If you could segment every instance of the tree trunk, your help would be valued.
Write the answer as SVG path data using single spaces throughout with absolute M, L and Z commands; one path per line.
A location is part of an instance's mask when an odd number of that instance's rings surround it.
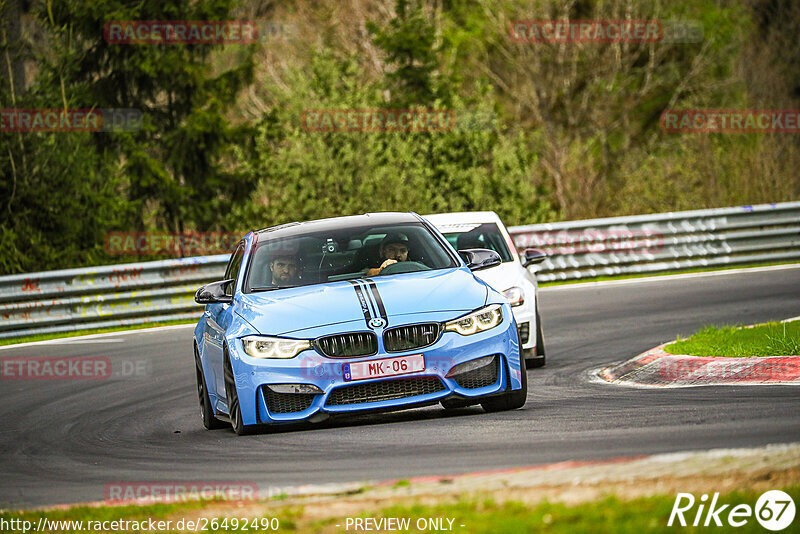
M 0 38 L 2 42 L 3 54 L 0 75 L 3 90 L 8 91 L 11 99 L 12 104 L 25 93 L 26 86 L 23 49 L 21 16 L 22 12 L 22 0 L 6 0 L 0 3 Z

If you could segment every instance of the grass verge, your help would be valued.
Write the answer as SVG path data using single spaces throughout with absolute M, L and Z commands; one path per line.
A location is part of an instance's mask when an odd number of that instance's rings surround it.
M 426 532 L 444 530 L 473 534 L 492 533 L 546 532 L 550 534 L 584 532 L 640 533 L 645 532 L 674 532 L 675 528 L 688 532 L 697 532 L 709 528 L 702 526 L 704 514 L 698 527 L 667 526 L 676 496 L 667 494 L 626 500 L 610 495 L 602 499 L 571 505 L 545 500 L 533 505 L 515 501 L 496 502 L 493 498 L 460 497 L 454 502 L 427 504 L 394 505 L 348 517 L 336 516 L 320 520 L 307 517 L 303 507 L 270 505 L 269 513 L 234 520 L 235 512 L 217 518 L 205 517 L 208 532 L 250 531 L 254 525 L 271 527 L 254 529 L 281 532 L 317 532 L 324 533 L 365 531 L 356 527 L 356 519 L 369 519 L 374 531 L 381 518 L 394 518 L 406 527 L 397 529 L 406 532 Z M 182 532 L 175 528 L 182 515 L 196 521 L 206 502 L 116 507 L 79 507 L 63 510 L 0 513 L 0 523 L 15 520 L 29 521 L 33 529 L 43 515 L 50 521 L 82 521 L 83 525 L 64 525 L 56 531 L 67 534 L 82 532 L 112 532 L 101 528 L 93 528 L 89 521 L 133 521 L 170 519 L 172 528 L 166 528 L 161 532 Z M 753 509 L 761 492 L 753 490 L 739 490 L 720 494 L 718 505 L 730 504 L 729 509 L 738 504 L 747 504 Z M 737 532 L 764 532 L 757 520 L 751 516 L 743 527 L 735 528 Z M 800 503 L 800 485 L 780 488 Z M 697 505 L 684 515 L 689 525 L 693 522 L 697 510 Z M 727 516 L 724 512 L 719 516 L 725 527 Z M 139 530 L 117 529 L 113 532 L 130 532 Z M 791 527 L 785 532 L 798 532 Z M 20 530 L 3 530 L 9 532 L 24 532 Z
M 720 357 L 755 357 L 800 355 L 800 320 L 787 323 L 772 322 L 750 328 L 744 328 L 732 326 L 718 327 L 709 326 L 702 329 L 692 336 L 686 339 L 681 339 L 665 347 L 667 353 L 679 355 Z
M 533 506 L 513 501 L 497 503 L 493 499 L 460 501 L 456 503 L 435 505 L 394 506 L 382 510 L 377 514 L 362 514 L 361 517 L 383 518 L 409 518 L 408 532 L 427 532 L 433 530 L 431 520 L 443 520 L 443 526 L 448 527 L 451 520 L 452 531 L 474 534 L 531 533 L 569 534 L 579 532 L 595 533 L 602 532 L 617 533 L 674 532 L 676 528 L 688 532 L 697 532 L 705 529 L 701 526 L 696 528 L 682 528 L 675 522 L 672 527 L 666 526 L 675 500 L 675 495 L 661 495 L 625 501 L 611 495 L 603 499 L 573 506 L 545 501 Z M 719 503 L 748 504 L 753 508 L 761 493 L 750 491 L 736 491 L 719 496 Z M 313 523 L 309 530 L 322 533 L 343 531 L 346 525 L 340 518 Z M 738 532 L 763 532 L 764 528 L 752 517 Z M 782 489 L 796 501 L 800 495 L 800 486 Z M 696 507 L 684 515 L 690 525 L 697 511 Z M 721 520 L 726 520 L 723 513 Z

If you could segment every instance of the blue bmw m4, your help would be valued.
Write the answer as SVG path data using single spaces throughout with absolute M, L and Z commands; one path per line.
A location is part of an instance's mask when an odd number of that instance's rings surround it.
M 193 335 L 198 393 L 204 427 L 211 429 L 231 425 L 237 434 L 247 434 L 265 425 L 306 421 L 319 422 L 333 415 L 405 409 L 440 403 L 447 409 L 480 404 L 487 412 L 522 408 L 527 398 L 527 377 L 521 361 L 517 328 L 508 301 L 471 272 L 496 265 L 502 260 L 494 251 L 482 249 L 454 250 L 438 230 L 416 213 L 377 213 L 281 225 L 246 234 L 232 254 L 223 279 L 199 288 L 194 299 L 206 307 Z

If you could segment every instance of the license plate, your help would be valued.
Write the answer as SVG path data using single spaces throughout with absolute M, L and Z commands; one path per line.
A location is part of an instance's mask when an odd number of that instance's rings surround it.
M 426 370 L 423 353 L 414 355 L 390 358 L 346 364 L 343 365 L 343 376 L 345 381 L 351 381 L 408 374 Z

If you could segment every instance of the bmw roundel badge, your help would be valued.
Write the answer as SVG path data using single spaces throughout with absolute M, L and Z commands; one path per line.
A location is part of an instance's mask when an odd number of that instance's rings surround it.
M 382 318 L 374 318 L 369 321 L 369 326 L 374 329 L 381 328 L 385 326 L 386 326 L 386 322 L 387 321 Z

